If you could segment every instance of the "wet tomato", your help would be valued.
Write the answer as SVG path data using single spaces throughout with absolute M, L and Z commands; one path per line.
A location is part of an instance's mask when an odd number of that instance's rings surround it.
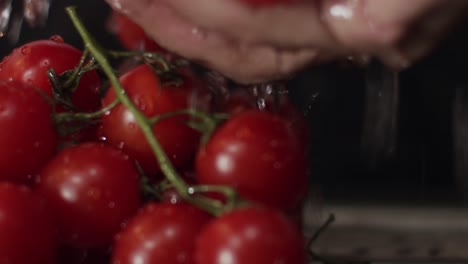
M 179 86 L 162 86 L 159 79 L 150 66 L 146 65 L 140 65 L 121 76 L 120 81 L 126 92 L 136 106 L 148 119 L 161 114 L 189 108 L 193 96 L 191 87 L 185 85 Z M 137 161 L 150 176 L 159 172 L 159 166 L 153 153 L 146 139 L 138 125 L 133 114 L 121 103 L 103 116 L 102 132 L 106 138 L 106 142 L 122 149 Z M 153 133 L 174 165 L 178 167 L 184 166 L 191 161 L 197 148 L 200 134 L 186 124 L 189 119 L 185 114 L 165 119 L 153 125 Z M 111 104 L 116 99 L 114 89 L 110 88 L 102 101 L 104 106 Z
M 136 217 L 132 218 L 124 229 L 117 237 L 114 249 L 113 258 L 113 263 L 126 264 L 140 264 L 163 263 L 167 264 L 188 263 L 194 263 L 193 254 L 196 239 L 201 229 L 211 220 L 211 216 L 197 208 L 185 203 L 172 204 L 168 203 L 152 203 L 147 205 Z
M 83 53 L 67 43 L 64 43 L 62 38 L 57 35 L 48 40 L 38 40 L 27 43 L 17 48 L 10 54 L 4 58 L 0 64 L 0 80 L 14 80 L 34 86 L 44 91 L 47 95 L 52 96 L 52 85 L 46 72 L 52 67 L 57 74 L 61 74 L 67 71 L 72 70 L 78 65 Z M 77 108 L 82 111 L 93 111 L 98 109 L 100 105 L 98 93 L 100 86 L 100 80 L 95 70 L 86 73 L 82 76 L 78 85 L 72 97 L 72 101 Z
M 307 187 L 307 167 L 303 144 L 293 131 L 287 121 L 281 117 L 266 111 L 250 110 L 236 115 L 230 119 L 216 131 L 207 144 L 201 147 L 196 158 L 196 176 L 199 184 L 229 185 L 235 187 L 243 197 L 285 210 L 289 210 L 296 207 L 303 198 Z
M 55 154 L 57 143 L 57 135 L 52 118 L 52 107 L 38 91 L 32 87 L 15 81 L 0 81 L 0 176 L 0 180 L 6 180 L 25 183 Z
M 42 169 L 36 189 L 47 199 L 57 223 L 59 234 L 64 242 L 70 245 L 78 247 L 99 247 L 104 246 L 111 242 L 115 233 L 119 231 L 122 223 L 136 212 L 141 204 L 139 186 L 139 175 L 132 161 L 120 151 L 110 146 L 96 143 L 86 143 L 63 149 Z
M 54 263 L 56 258 L 58 245 L 55 230 L 44 199 L 31 191 L 28 187 L 14 185 L 7 183 L 0 183 L 0 263 L 28 264 L 32 263 L 43 264 L 47 264 Z
M 307 120 L 302 112 L 298 110 L 296 106 L 291 101 L 288 94 L 284 89 L 284 87 L 280 87 L 282 90 L 275 94 L 272 85 L 267 84 L 259 87 L 241 87 L 231 90 L 220 102 L 216 108 L 219 112 L 222 112 L 232 116 L 245 111 L 256 109 L 270 112 L 286 119 L 293 132 L 296 133 L 299 139 L 303 144 L 305 153 L 307 152 L 310 140 L 310 131 Z
M 305 264 L 305 255 L 304 242 L 301 234 L 297 228 L 282 214 L 278 211 L 270 209 L 250 207 L 252 208 L 239 209 L 226 214 L 212 221 L 203 228 L 196 242 L 195 257 L 197 264 L 216 264 L 220 263 L 241 264 L 269 264 L 273 263 L 292 264 Z

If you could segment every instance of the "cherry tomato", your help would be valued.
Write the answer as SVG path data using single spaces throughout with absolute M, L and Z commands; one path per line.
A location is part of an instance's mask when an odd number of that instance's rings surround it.
M 37 184 L 37 190 L 47 199 L 55 216 L 61 238 L 68 244 L 77 247 L 97 247 L 104 246 L 111 242 L 115 233 L 119 231 L 123 222 L 137 211 L 140 205 L 139 176 L 136 168 L 129 158 L 120 151 L 112 147 L 97 143 L 86 143 L 63 149 L 49 162 L 41 172 L 40 179 Z
M 273 263 L 292 264 L 305 264 L 305 253 L 304 242 L 301 234 L 289 220 L 282 214 L 278 211 L 264 208 L 252 208 L 238 209 L 215 219 L 205 226 L 199 235 L 196 243 L 195 254 L 195 259 L 197 264 L 216 264 L 220 263 L 241 264 L 269 264 Z
M 163 87 L 151 67 L 147 65 L 140 65 L 123 75 L 120 79 L 121 83 L 128 95 L 142 113 L 147 117 L 153 117 L 157 115 L 188 108 L 192 97 L 192 88 L 185 85 L 178 87 Z M 159 172 L 159 166 L 153 153 L 133 115 L 124 105 L 120 104 L 104 115 L 102 131 L 108 143 L 121 148 L 132 157 L 137 160 L 148 175 L 153 175 Z M 162 120 L 153 126 L 153 133 L 175 166 L 179 167 L 184 166 L 191 161 L 197 149 L 200 135 L 186 124 L 188 117 L 180 115 Z M 104 106 L 108 105 L 114 101 L 116 96 L 114 90 L 110 88 L 102 101 Z
M 124 229 L 117 237 L 114 248 L 113 257 L 113 263 L 126 264 L 141 264 L 162 263 L 166 264 L 193 263 L 193 252 L 195 245 L 195 240 L 203 226 L 207 224 L 211 218 L 208 214 L 190 205 L 183 203 L 178 204 L 162 203 L 153 203 L 147 205 L 137 216 L 132 219 Z
M 0 81 L 0 176 L 0 180 L 6 180 L 25 183 L 35 173 L 54 155 L 57 145 L 57 135 L 52 118 L 52 108 L 45 99 L 38 91 L 31 87 L 22 83 L 11 81 Z
M 302 143 L 305 152 L 307 152 L 310 140 L 310 130 L 306 118 L 289 99 L 287 92 L 280 92 L 276 97 L 272 92 L 267 90 L 270 87 L 267 85 L 259 88 L 263 94 L 256 97 L 252 91 L 252 87 L 240 87 L 231 91 L 220 101 L 221 103 L 217 105 L 217 110 L 232 116 L 242 112 L 254 109 L 257 109 L 271 112 L 286 119 L 290 127 L 297 135 Z
M 63 42 L 62 38 L 57 35 L 48 40 L 43 40 L 33 41 L 17 48 L 0 63 L 0 80 L 14 80 L 38 87 L 51 97 L 52 95 L 52 86 L 47 75 L 47 71 L 52 67 L 57 74 L 61 74 L 68 70 L 72 70 L 78 65 L 82 55 L 82 52 L 70 45 Z M 94 111 L 98 109 L 100 104 L 98 93 L 100 86 L 100 80 L 95 70 L 83 75 L 72 97 L 72 101 L 79 110 L 84 111 Z
M 129 50 L 134 50 L 149 51 L 153 52 L 158 51 L 162 51 L 162 49 L 155 41 L 150 38 L 140 26 L 136 24 L 123 14 L 113 10 L 109 19 L 109 25 L 110 29 L 117 37 L 123 47 Z
M 307 188 L 307 166 L 302 143 L 284 119 L 269 112 L 256 110 L 249 110 L 241 113 L 233 117 L 217 130 L 207 144 L 202 147 L 196 156 L 196 176 L 200 184 L 230 185 L 236 188 L 242 196 L 248 199 L 286 210 L 294 209 L 304 196 Z
M 32 263 L 43 264 L 55 263 L 58 245 L 54 227 L 45 203 L 44 199 L 31 191 L 28 187 L 14 185 L 7 183 L 0 183 L 0 263 L 28 264 Z

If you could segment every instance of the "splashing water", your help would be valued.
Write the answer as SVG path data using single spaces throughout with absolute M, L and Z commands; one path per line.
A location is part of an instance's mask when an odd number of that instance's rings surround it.
M 48 15 L 51 2 L 51 0 L 23 0 L 23 13 L 24 17 L 28 24 L 32 27 L 40 26 L 44 26 Z
M 0 38 L 3 37 L 8 36 L 8 40 L 12 43 L 14 43 L 18 40 L 21 27 L 24 20 L 31 27 L 35 27 L 44 26 L 48 16 L 51 0 L 23 0 L 21 4 L 20 2 L 13 3 L 13 0 L 0 0 Z M 21 6 L 16 5 L 16 3 L 20 3 Z
M 12 11 L 12 0 L 0 0 L 0 37 L 3 37 L 6 33 L 11 15 Z
M 367 66 L 366 81 L 366 111 L 365 115 L 362 142 L 364 152 L 370 163 L 371 168 L 375 168 L 379 163 L 392 157 L 395 151 L 398 126 L 397 122 L 399 110 L 399 82 L 398 78 L 399 74 L 395 71 L 388 68 L 379 62 L 374 61 Z

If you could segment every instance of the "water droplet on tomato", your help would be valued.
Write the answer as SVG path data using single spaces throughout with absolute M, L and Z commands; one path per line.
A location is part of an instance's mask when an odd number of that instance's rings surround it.
M 33 143 L 33 147 L 36 148 L 40 147 L 41 143 L 40 141 L 36 141 Z
M 195 194 L 195 189 L 193 187 L 189 187 L 187 191 L 187 193 L 191 195 Z
M 41 62 L 41 67 L 46 68 L 48 68 L 50 64 L 49 60 L 45 60 Z
M 121 141 L 123 142 L 119 142 L 119 145 L 118 143 L 117 148 L 122 149 L 124 148 L 125 144 L 125 142 Z
M 21 53 L 24 55 L 29 55 L 31 51 L 31 47 L 29 46 L 25 46 L 21 48 Z
M 112 209 L 115 208 L 115 202 L 110 202 L 108 205 L 108 207 Z
M 51 40 L 58 43 L 64 43 L 64 39 L 59 35 L 54 35 L 50 37 L 49 40 Z
M 264 110 L 266 107 L 266 102 L 264 98 L 261 98 L 257 99 L 257 108 L 261 110 Z

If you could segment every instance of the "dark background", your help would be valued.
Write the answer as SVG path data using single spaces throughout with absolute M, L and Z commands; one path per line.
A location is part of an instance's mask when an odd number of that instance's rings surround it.
M 368 153 L 362 149 L 362 137 L 365 112 L 374 110 L 366 108 L 366 95 L 367 90 L 366 69 L 332 64 L 306 70 L 291 81 L 291 96 L 300 108 L 306 111 L 311 129 L 312 142 L 311 147 L 311 181 L 321 192 L 325 199 L 353 199 L 373 202 L 447 204 L 463 204 L 465 191 L 463 186 L 464 178 L 468 176 L 462 166 L 456 166 L 455 159 L 461 155 L 461 151 L 454 148 L 454 134 L 463 131 L 455 129 L 456 125 L 463 124 L 466 118 L 455 122 L 453 113 L 456 91 L 462 91 L 466 86 L 468 75 L 467 59 L 468 29 L 466 23 L 458 29 L 429 57 L 401 73 L 399 83 L 400 89 L 398 109 L 398 124 L 396 148 L 392 156 L 385 158 L 373 155 L 375 162 L 371 162 Z M 79 12 L 98 41 L 109 47 L 119 47 L 114 37 L 107 32 L 105 23 L 109 10 L 104 1 L 88 0 L 74 1 L 68 0 L 52 1 L 52 8 L 45 28 L 33 29 L 24 24 L 18 44 L 12 45 L 5 39 L 0 39 L 0 55 L 5 56 L 13 47 L 32 40 L 46 38 L 58 33 L 68 42 L 80 48 L 82 44 L 64 10 L 65 6 L 72 4 L 79 6 Z M 465 165 L 462 158 L 458 165 Z

